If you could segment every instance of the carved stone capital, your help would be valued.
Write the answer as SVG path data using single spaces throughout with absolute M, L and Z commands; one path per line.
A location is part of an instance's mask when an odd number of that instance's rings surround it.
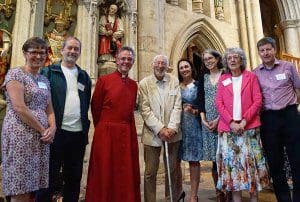
M 296 28 L 297 22 L 296 20 L 287 20 L 283 21 L 280 23 L 283 29 L 294 28 Z

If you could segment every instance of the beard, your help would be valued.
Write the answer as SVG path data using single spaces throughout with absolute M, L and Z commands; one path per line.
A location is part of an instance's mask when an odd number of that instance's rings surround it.
M 160 77 L 164 77 L 166 72 L 168 71 L 166 70 L 162 71 L 154 70 L 154 72 L 155 76 Z
M 72 56 L 68 55 L 69 56 L 65 56 L 64 59 L 66 62 L 71 63 L 76 63 L 77 59 L 77 57 L 76 56 Z

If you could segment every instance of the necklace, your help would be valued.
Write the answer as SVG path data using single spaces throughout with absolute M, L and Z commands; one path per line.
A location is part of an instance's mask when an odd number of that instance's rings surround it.
M 213 85 L 215 85 L 218 81 L 221 74 L 221 71 L 217 72 L 219 73 L 211 74 L 209 75 L 210 81 L 212 84 Z

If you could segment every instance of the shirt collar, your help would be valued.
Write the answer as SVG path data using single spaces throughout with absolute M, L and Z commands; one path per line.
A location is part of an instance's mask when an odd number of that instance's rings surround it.
M 270 70 L 272 70 L 268 68 L 263 64 L 265 63 L 263 63 L 259 65 L 259 69 L 262 70 L 263 69 Z M 279 60 L 275 58 L 275 60 L 274 65 L 272 69 L 276 67 L 276 66 L 280 64 L 280 61 Z

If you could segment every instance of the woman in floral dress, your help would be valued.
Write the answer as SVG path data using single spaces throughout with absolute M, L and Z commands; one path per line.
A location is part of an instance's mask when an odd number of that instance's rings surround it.
M 238 202 L 242 201 L 242 190 L 248 190 L 250 194 L 250 200 L 253 202 L 258 200 L 258 193 L 264 186 L 268 184 L 268 176 L 265 157 L 263 155 L 262 147 L 259 128 L 261 124 L 259 114 L 262 104 L 262 96 L 257 77 L 253 73 L 246 70 L 246 57 L 244 51 L 238 48 L 231 48 L 226 50 L 223 60 L 227 72 L 220 77 L 216 95 L 216 106 L 220 116 L 218 126 L 218 130 L 219 134 L 217 154 L 218 178 L 217 188 L 221 190 L 232 191 L 233 201 Z
M 52 142 L 56 130 L 54 114 L 51 101 L 50 86 L 47 78 L 39 74 L 39 68 L 43 66 L 45 62 L 47 54 L 47 44 L 42 38 L 34 37 L 27 40 L 24 44 L 22 49 L 25 59 L 25 65 L 21 67 L 17 67 L 10 70 L 6 76 L 4 83 L 7 100 L 7 112 L 3 123 L 1 144 L 2 142 L 3 191 L 6 196 L 10 196 L 11 202 L 15 202 L 19 201 L 26 202 L 32 201 L 32 193 L 37 190 L 48 187 L 49 159 L 49 155 L 50 143 Z
M 199 117 L 199 112 L 203 110 L 199 106 L 198 87 L 198 83 L 194 79 L 194 70 L 192 65 L 190 61 L 183 59 L 178 62 L 178 74 L 180 83 L 183 109 L 181 118 L 182 140 L 182 145 L 181 156 L 182 160 L 189 162 L 190 171 L 191 191 L 190 202 L 195 202 L 199 200 L 197 194 L 199 185 L 200 173 L 200 165 L 199 161 L 203 159 L 202 142 L 202 135 Z
M 204 74 L 204 78 L 200 85 L 200 93 L 204 93 L 204 100 L 205 112 L 200 112 L 202 124 L 203 150 L 203 160 L 208 161 L 212 161 L 212 176 L 216 187 L 218 178 L 216 161 L 217 141 L 218 137 L 217 128 L 219 117 L 215 104 L 215 98 L 217 87 L 218 81 L 222 73 L 222 67 L 223 69 L 222 61 L 222 57 L 220 53 L 215 50 L 211 49 L 206 49 L 203 53 L 202 57 L 204 64 L 202 70 Z M 225 201 L 225 196 L 223 192 L 217 189 L 216 188 L 216 193 L 217 201 Z

